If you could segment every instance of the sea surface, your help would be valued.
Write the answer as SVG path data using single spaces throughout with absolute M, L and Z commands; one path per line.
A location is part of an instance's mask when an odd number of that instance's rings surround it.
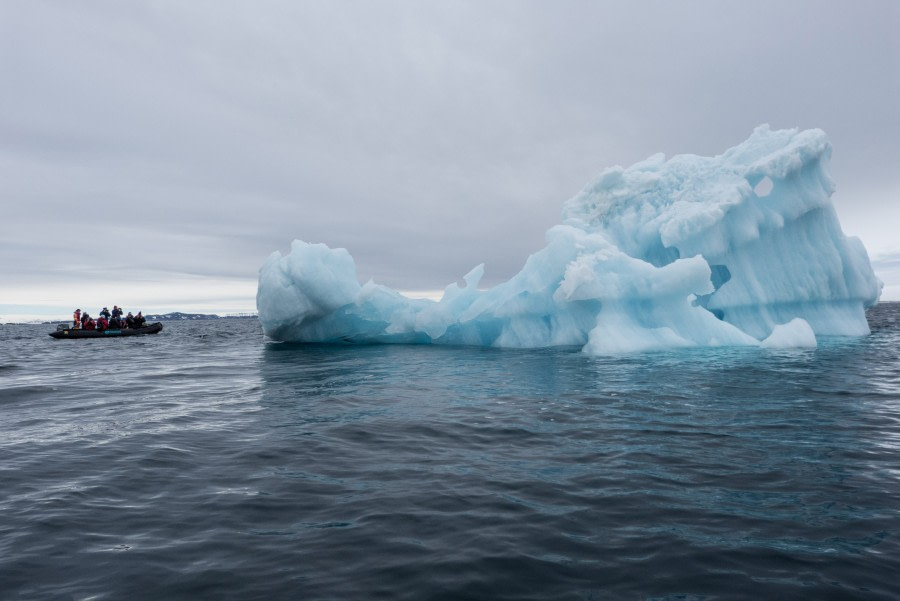
M 54 326 L 0 326 L 0 599 L 7 600 L 567 600 L 900 599 L 900 304 L 882 304 L 869 312 L 870 337 L 821 339 L 816 350 L 706 349 L 592 358 L 573 349 L 515 350 L 413 346 L 308 346 L 267 342 L 254 319 L 167 323 L 159 336 L 59 342 L 46 335 Z

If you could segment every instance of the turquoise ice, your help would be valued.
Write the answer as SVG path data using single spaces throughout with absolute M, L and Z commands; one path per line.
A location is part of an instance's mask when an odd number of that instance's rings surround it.
M 352 256 L 344 249 L 294 240 L 289 254 L 272 253 L 260 269 L 257 302 L 260 321 L 267 336 L 275 340 L 305 342 L 453 344 L 521 348 L 576 345 L 592 355 L 692 346 L 762 345 L 768 347 L 816 346 L 816 336 L 868 334 L 865 309 L 877 302 L 881 289 L 860 239 L 844 236 L 830 198 L 835 188 L 827 170 L 831 146 L 822 130 L 775 130 L 760 125 L 746 141 L 716 157 L 656 155 L 629 168 L 611 167 L 562 207 L 562 222 L 546 232 L 546 246 L 529 257 L 520 272 L 504 283 L 489 289 L 478 289 L 484 266 L 478 265 L 464 277 L 465 286 L 448 285 L 440 301 L 412 299 L 380 284 L 359 282 Z

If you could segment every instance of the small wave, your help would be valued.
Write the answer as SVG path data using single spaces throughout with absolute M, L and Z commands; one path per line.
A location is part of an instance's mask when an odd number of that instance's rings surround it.
M 58 390 L 54 387 L 41 385 L 31 385 L 27 386 L 17 386 L 0 389 L 0 405 L 17 403 L 32 400 L 36 397 L 44 396 L 52 393 Z

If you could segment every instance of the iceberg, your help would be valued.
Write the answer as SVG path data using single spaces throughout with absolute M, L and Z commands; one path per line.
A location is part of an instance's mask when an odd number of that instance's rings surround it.
M 272 340 L 317 343 L 390 343 L 473 345 L 518 348 L 577 346 L 594 355 L 697 346 L 760 346 L 771 348 L 816 346 L 816 336 L 860 336 L 869 332 L 864 310 L 877 302 L 883 285 L 875 276 L 861 240 L 843 235 L 831 198 L 835 186 L 827 171 L 832 147 L 822 130 L 772 130 L 763 124 L 743 143 L 715 157 L 678 155 L 667 160 L 661 153 L 627 168 L 611 167 L 562 207 L 562 222 L 546 232 L 546 246 L 529 257 L 520 271 L 508 281 L 489 289 L 478 288 L 485 269 L 479 265 L 464 276 L 465 285 L 448 284 L 440 300 L 413 299 L 372 281 L 360 285 L 353 259 L 347 250 L 294 240 L 289 254 L 273 253 L 260 268 L 257 307 L 263 331 Z

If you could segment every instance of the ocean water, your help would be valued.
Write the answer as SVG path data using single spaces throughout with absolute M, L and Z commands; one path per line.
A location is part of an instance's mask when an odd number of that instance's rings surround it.
M 873 334 L 862 339 L 826 339 L 814 350 L 686 350 L 594 359 L 572 349 L 512 350 L 402 346 L 306 346 L 266 342 L 255 320 L 169 322 L 160 335 L 125 339 L 57 341 L 45 335 L 53 326 L 0 326 L 0 600 L 285 599 L 310 600 L 520 600 L 899 599 L 900 595 L 900 304 L 882 304 L 869 313 Z

